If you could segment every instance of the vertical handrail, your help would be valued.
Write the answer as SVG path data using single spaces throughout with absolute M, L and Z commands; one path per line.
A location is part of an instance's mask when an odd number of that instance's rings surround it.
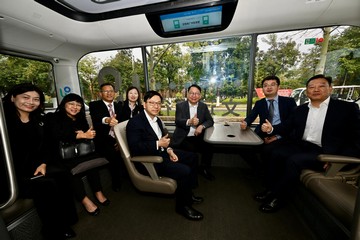
M 254 80 L 255 76 L 254 77 L 255 69 L 255 60 L 256 56 L 257 38 L 258 34 L 252 34 L 251 37 L 252 37 L 250 49 L 250 57 L 249 61 L 250 63 L 248 81 L 248 87 L 247 106 L 247 111 L 246 116 L 248 116 L 249 115 L 252 108 L 252 103 L 253 93 L 255 86 Z
M 0 100 L 0 132 L 1 140 L 3 144 L 3 148 L 4 152 L 6 170 L 8 174 L 7 175 L 9 179 L 9 183 L 10 193 L 9 199 L 4 203 L 0 205 L 0 209 L 3 209 L 11 205 L 15 202 L 18 195 L 16 178 L 15 175 L 15 171 L 14 166 L 12 160 L 11 150 L 9 142 L 8 134 L 6 124 L 4 111 L 3 106 L 1 99 Z

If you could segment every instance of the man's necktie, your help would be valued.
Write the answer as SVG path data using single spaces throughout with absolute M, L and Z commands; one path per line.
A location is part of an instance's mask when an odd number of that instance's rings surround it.
M 110 117 L 114 117 L 115 115 L 114 111 L 113 110 L 111 102 L 109 105 L 108 103 L 108 108 L 110 116 Z M 114 127 L 111 127 L 109 133 L 109 135 L 113 137 L 114 138 L 115 138 Z
M 268 120 L 271 124 L 272 123 L 274 115 L 274 101 L 275 100 L 271 99 L 267 101 L 269 101 L 269 106 L 268 110 L 269 110 Z

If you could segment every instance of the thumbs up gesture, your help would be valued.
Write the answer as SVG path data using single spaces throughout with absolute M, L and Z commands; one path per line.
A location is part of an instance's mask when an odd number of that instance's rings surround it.
M 193 118 L 189 119 L 191 120 L 189 121 L 191 126 L 197 126 L 199 123 L 199 119 L 197 118 L 197 114 L 195 114 Z
M 162 147 L 167 148 L 168 147 L 170 143 L 170 139 L 167 133 L 166 135 L 159 139 L 158 144 L 159 147 Z
M 266 118 L 265 123 L 262 124 L 261 128 L 262 132 L 265 132 L 269 134 L 273 131 L 273 129 L 272 125 Z
M 110 127 L 111 127 L 115 126 L 118 122 L 118 120 L 116 118 L 116 114 L 115 114 L 111 117 L 109 117 L 107 121 Z
M 93 128 L 93 126 L 91 126 L 87 132 L 84 134 L 86 134 L 86 138 L 91 139 L 92 139 L 96 136 L 96 132 Z

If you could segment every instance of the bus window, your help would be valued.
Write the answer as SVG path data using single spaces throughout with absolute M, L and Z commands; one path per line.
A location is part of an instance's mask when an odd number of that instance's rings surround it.
M 276 33 L 271 33 L 258 36 L 258 45 L 259 49 L 257 52 L 255 78 L 255 87 L 261 87 L 261 80 L 268 75 L 277 75 L 281 81 L 280 89 L 292 89 L 292 96 L 298 105 L 305 103 L 308 101 L 305 91 L 305 83 L 311 77 L 317 74 L 322 74 L 333 77 L 333 97 L 339 99 L 347 101 L 356 101 L 359 97 L 359 89 L 360 77 L 359 79 L 360 70 L 356 66 L 360 64 L 359 46 L 351 39 L 360 38 L 360 27 L 338 26 L 328 27 Z M 322 51 L 325 47 L 327 51 Z
M 23 58 L 0 54 L 0 95 L 1 97 L 5 96 L 8 90 L 15 85 L 21 83 L 26 82 L 30 82 L 36 85 L 44 91 L 45 97 L 45 107 L 48 109 L 53 109 L 57 107 L 56 93 L 55 89 L 54 78 L 51 64 L 46 62 Z
M 185 100 L 187 88 L 194 83 L 198 84 L 202 89 L 203 100 L 209 107 L 213 116 L 219 121 L 230 118 L 237 121 L 246 116 L 247 88 L 249 72 L 249 61 L 251 36 L 229 38 L 152 46 L 145 47 L 146 55 L 148 83 L 145 83 L 143 70 L 141 49 L 137 48 L 131 49 L 125 49 L 109 52 L 93 53 L 86 56 L 79 62 L 80 75 L 83 88 L 91 82 L 89 79 L 95 79 L 97 85 L 91 89 L 96 89 L 102 81 L 115 81 L 113 74 L 103 77 L 100 73 L 103 68 L 110 67 L 119 72 L 121 80 L 119 99 L 124 99 L 124 94 L 127 87 L 133 85 L 137 86 L 144 93 L 148 89 L 159 91 L 164 96 L 164 102 L 161 113 L 165 120 L 174 121 L 175 113 L 175 106 L 177 102 Z M 84 66 L 89 60 L 94 69 L 102 69 L 98 71 L 101 80 L 89 77 L 85 79 Z M 96 100 L 96 94 L 87 95 L 84 91 L 84 96 L 88 96 L 87 100 Z M 96 70 L 92 73 L 95 77 Z

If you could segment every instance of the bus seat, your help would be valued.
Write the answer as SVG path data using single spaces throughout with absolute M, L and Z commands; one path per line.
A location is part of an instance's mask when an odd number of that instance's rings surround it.
M 300 178 L 301 180 L 308 190 L 310 190 L 331 213 L 348 229 L 350 230 L 354 215 L 354 210 L 357 199 L 358 184 L 360 173 L 360 160 L 359 158 L 336 155 L 321 154 L 318 158 L 321 162 L 326 162 L 330 165 L 325 173 L 316 172 L 311 170 L 303 170 Z M 350 168 L 348 167 L 344 169 L 345 166 L 353 166 Z
M 159 193 L 166 194 L 174 194 L 177 187 L 176 181 L 170 178 L 158 176 L 156 171 L 154 167 L 154 163 L 159 163 L 163 161 L 162 157 L 156 156 L 141 156 L 131 157 L 126 137 L 126 126 L 128 121 L 125 121 L 118 124 L 114 127 L 115 136 L 120 147 L 122 157 L 124 161 L 131 180 L 135 187 L 139 190 L 145 192 Z M 138 172 L 133 162 L 141 162 L 145 167 L 148 172 L 149 176 L 144 175 Z

